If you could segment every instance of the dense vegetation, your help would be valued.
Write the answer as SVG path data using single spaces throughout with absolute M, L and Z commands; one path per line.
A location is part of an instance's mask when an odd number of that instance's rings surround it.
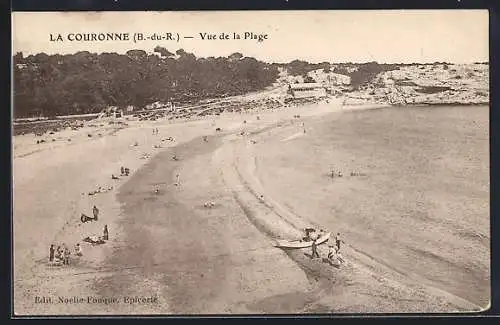
M 338 65 L 340 66 L 335 67 L 334 72 L 337 73 L 349 75 L 351 78 L 351 86 L 355 89 L 359 88 L 369 83 L 378 74 L 384 72 L 398 69 L 402 65 L 392 64 L 380 64 L 374 61 L 373 62 L 369 62 L 355 65 L 351 63 L 343 64 Z M 351 70 L 349 70 L 355 66 L 356 70 L 351 72 Z
M 289 75 L 294 76 L 306 76 L 308 72 L 315 70 L 321 69 L 328 70 L 330 69 L 330 63 L 326 62 L 315 64 L 300 60 L 294 60 L 286 64 L 274 64 L 282 68 L 286 68 Z
M 49 55 L 42 53 L 25 57 L 19 52 L 14 57 L 14 91 L 15 117 L 47 116 L 91 113 L 98 112 L 110 105 L 125 107 L 129 105 L 142 108 L 146 105 L 157 101 L 164 102 L 173 101 L 184 102 L 200 100 L 204 98 L 236 95 L 259 90 L 271 85 L 277 78 L 279 73 L 277 67 L 237 53 L 224 57 L 197 58 L 192 54 L 180 49 L 174 54 L 163 48 L 157 46 L 154 50 L 157 54 L 149 54 L 141 50 L 130 50 L 124 55 L 113 53 L 94 54 L 85 51 L 67 55 Z
M 270 64 L 236 53 L 226 57 L 216 57 L 200 58 L 179 48 L 174 54 L 165 48 L 157 46 L 151 55 L 142 50 L 130 50 L 126 54 L 108 53 L 95 54 L 86 51 L 65 55 L 48 55 L 44 53 L 23 57 L 22 52 L 13 56 L 14 70 L 14 93 L 15 117 L 30 117 L 96 113 L 109 106 L 116 106 L 124 108 L 129 105 L 140 108 L 155 102 L 194 102 L 204 99 L 244 94 L 249 92 L 262 90 L 274 83 L 279 76 L 279 69 L 285 69 L 290 76 L 303 76 L 305 82 L 315 82 L 307 74 L 311 71 L 321 69 L 325 72 L 333 72 L 350 76 L 352 88 L 357 89 L 368 83 L 379 73 L 396 69 L 405 64 L 378 64 L 377 62 L 332 64 L 327 62 L 315 63 L 299 60 L 294 60 L 288 63 L 276 63 Z

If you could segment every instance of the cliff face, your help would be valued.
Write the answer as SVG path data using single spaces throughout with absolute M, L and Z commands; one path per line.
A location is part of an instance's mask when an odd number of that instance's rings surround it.
M 289 84 L 306 82 L 306 78 L 321 84 L 332 96 L 344 97 L 346 105 L 370 103 L 399 105 L 430 104 L 436 105 L 443 104 L 489 104 L 489 65 L 485 63 L 454 65 L 442 63 L 428 64 L 398 65 L 377 65 L 376 63 L 371 65 L 372 70 L 366 69 L 366 64 L 353 64 L 347 67 L 343 64 L 332 65 L 330 69 L 318 69 L 312 70 L 303 75 L 290 75 L 285 67 L 279 69 L 279 77 L 274 84 L 274 87 L 285 87 Z M 372 71 L 376 68 L 383 72 Z M 361 77 L 361 86 L 357 87 L 359 83 Z M 357 85 L 353 79 L 357 79 Z
M 402 66 L 395 70 L 380 73 L 367 84 L 359 89 L 345 93 L 347 99 L 345 104 L 354 104 L 367 102 L 372 103 L 383 103 L 400 105 L 411 104 L 489 104 L 489 64 L 468 64 L 462 65 L 440 64 L 433 65 L 422 65 Z

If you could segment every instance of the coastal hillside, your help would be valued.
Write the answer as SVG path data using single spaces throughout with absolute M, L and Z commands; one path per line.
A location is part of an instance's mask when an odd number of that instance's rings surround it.
M 111 106 L 115 106 L 124 109 L 130 106 L 140 110 L 153 103 L 194 103 L 209 98 L 223 98 L 263 90 L 276 80 L 278 73 L 277 67 L 250 57 L 245 57 L 240 53 L 234 53 L 226 57 L 218 57 L 198 58 L 193 54 L 180 49 L 173 53 L 162 47 L 155 47 L 153 54 L 142 50 L 128 50 L 126 54 L 108 53 L 95 54 L 86 51 L 63 55 L 49 55 L 41 53 L 24 57 L 22 53 L 17 53 L 14 57 L 14 114 L 16 118 L 21 118 L 98 113 Z
M 286 90 L 289 83 L 317 82 L 327 89 L 327 93 L 332 96 L 345 98 L 345 104 L 381 103 L 386 104 L 482 104 L 489 102 L 489 65 L 485 63 L 458 65 L 437 62 L 433 64 L 380 64 L 376 62 L 358 63 L 310 63 L 306 61 L 294 60 L 288 63 L 267 63 L 236 52 L 226 57 L 198 57 L 182 49 L 172 52 L 158 45 L 151 54 L 141 50 L 129 50 L 125 54 L 80 52 L 64 55 L 49 55 L 42 53 L 25 57 L 20 53 L 14 54 L 14 118 L 39 118 L 66 115 L 97 114 L 113 106 L 128 111 L 138 111 L 155 107 L 180 107 L 200 104 L 208 100 L 225 101 L 231 97 L 259 93 L 280 93 L 282 98 L 286 97 Z
M 489 100 L 489 65 L 485 63 L 465 64 L 458 65 L 443 63 L 422 64 L 391 66 L 384 71 L 376 73 L 364 73 L 361 77 L 362 81 L 354 83 L 353 77 L 360 79 L 358 75 L 360 70 L 345 71 L 344 74 L 335 73 L 336 67 L 326 72 L 321 69 L 308 72 L 307 76 L 317 82 L 321 83 L 329 89 L 331 93 L 340 94 L 346 97 L 345 104 L 353 104 L 374 103 L 398 105 L 417 104 L 487 104 Z

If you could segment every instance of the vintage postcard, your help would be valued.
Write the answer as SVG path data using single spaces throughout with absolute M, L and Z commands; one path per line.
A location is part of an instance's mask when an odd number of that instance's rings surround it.
M 488 12 L 484 10 L 432 10 L 352 11 L 138 12 L 16 12 L 12 13 L 13 59 L 13 307 L 15 316 L 64 315 L 219 315 L 474 312 L 490 308 L 489 117 L 489 79 Z

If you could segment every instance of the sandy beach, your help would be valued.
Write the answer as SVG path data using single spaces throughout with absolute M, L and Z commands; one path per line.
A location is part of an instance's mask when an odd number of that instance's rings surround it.
M 37 144 L 34 134 L 13 137 L 14 213 L 14 309 L 16 315 L 82 314 L 86 315 L 127 314 L 248 314 L 383 312 L 438 312 L 477 311 L 487 307 L 489 295 L 489 216 L 482 210 L 471 223 L 447 220 L 422 240 L 429 241 L 428 246 L 411 245 L 411 234 L 404 231 L 405 238 L 389 237 L 379 251 L 373 250 L 374 233 L 396 220 L 395 216 L 380 221 L 368 219 L 365 207 L 348 211 L 346 202 L 359 206 L 363 203 L 346 200 L 348 196 L 363 193 L 359 188 L 382 184 L 380 195 L 389 189 L 385 179 L 357 185 L 316 185 L 326 181 L 320 166 L 341 165 L 351 158 L 338 139 L 312 146 L 305 141 L 321 130 L 320 122 L 328 119 L 344 135 L 352 138 L 359 135 L 346 125 L 357 118 L 356 112 L 379 108 L 380 105 L 347 106 L 325 101 L 316 104 L 243 114 L 225 113 L 217 117 L 210 116 L 191 121 L 126 121 L 126 126 L 90 121 L 84 128 L 57 132 L 43 144 Z M 320 259 L 310 260 L 310 249 L 282 250 L 273 246 L 275 239 L 298 239 L 305 227 L 324 228 L 334 232 L 340 231 L 349 238 L 344 253 L 347 262 L 338 269 Z M 47 265 L 49 245 L 65 243 L 71 249 L 79 241 L 85 254 L 69 266 L 55 267 Z M 448 253 L 463 264 L 425 263 L 413 269 L 408 265 L 427 253 L 430 246 L 443 244 L 451 242 Z M 454 230 L 467 234 L 470 228 L 479 227 L 479 235 L 473 238 L 475 254 L 464 251 L 467 244 L 443 235 L 441 242 L 431 240 L 447 229 L 446 222 L 454 224 Z M 81 241 L 86 236 L 101 235 L 104 225 L 108 225 L 110 238 L 105 244 L 94 246 Z M 80 223 L 81 212 L 91 216 L 94 204 L 100 209 L 100 219 L 95 222 Z M 130 168 L 132 174 L 112 180 L 111 175 L 119 175 L 121 165 Z M 472 203 L 487 207 L 483 197 L 470 198 Z M 329 220 L 324 212 L 336 209 L 338 216 Z M 477 295 L 468 298 L 467 291 L 478 285 Z M 447 207 L 439 207 L 429 214 L 445 214 Z M 88 195 L 99 186 L 110 191 Z M 320 255 L 326 256 L 327 245 L 319 245 Z M 469 266 L 469 274 L 459 270 L 464 265 Z M 47 297 L 49 302 L 35 303 L 41 297 Z M 441 281 L 452 274 L 453 281 Z M 367 202 L 378 201 L 380 197 L 372 197 Z M 301 163 L 291 157 L 304 157 Z M 400 249 L 387 249 L 393 244 Z M 432 278 L 441 271 L 440 279 Z M 482 114 L 476 121 L 483 123 Z M 213 207 L 203 205 L 212 201 Z

